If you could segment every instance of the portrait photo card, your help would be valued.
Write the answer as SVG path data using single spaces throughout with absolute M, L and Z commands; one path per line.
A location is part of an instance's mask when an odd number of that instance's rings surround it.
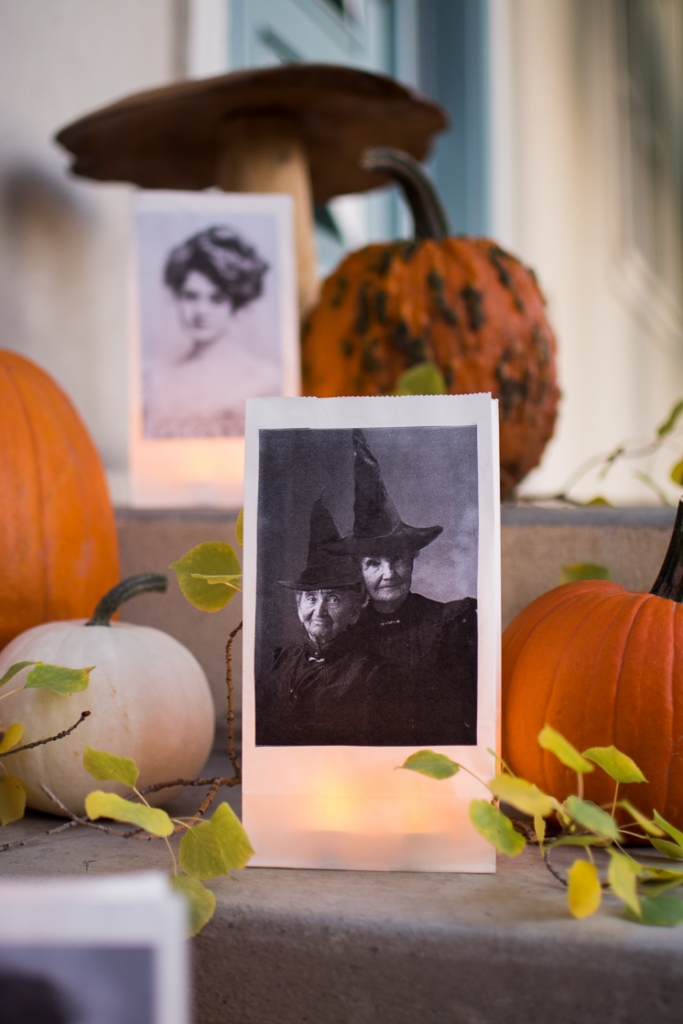
M 500 640 L 500 531 L 497 403 L 487 394 L 457 396 L 255 399 L 247 402 L 244 535 L 243 814 L 258 866 L 488 872 L 495 870 L 495 853 L 471 825 L 468 803 L 488 792 L 476 779 L 492 778 L 499 734 Z M 424 748 L 444 753 L 470 770 L 437 782 L 400 767 L 409 755 Z
M 9 1024 L 142 1024 L 190 1024 L 190 978 L 185 905 L 160 871 L 105 875 L 53 876 L 36 879 L 4 878 L 0 883 L 2 926 L 0 934 L 0 1020 Z
M 247 398 L 299 395 L 300 382 L 291 196 L 281 194 L 233 194 L 213 190 L 197 193 L 154 190 L 137 192 L 133 199 L 133 271 L 131 315 L 129 460 L 131 504 L 150 507 L 209 505 L 234 508 L 242 504 L 245 406 Z

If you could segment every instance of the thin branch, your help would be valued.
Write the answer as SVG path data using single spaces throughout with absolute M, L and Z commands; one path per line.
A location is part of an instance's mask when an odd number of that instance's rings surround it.
M 167 788 L 180 787 L 195 787 L 212 786 L 218 782 L 220 786 L 232 786 L 238 784 L 239 780 L 234 777 L 213 777 L 209 778 L 199 778 L 191 780 L 180 779 L 154 784 L 144 788 L 140 792 L 143 796 L 160 791 Z
M 232 674 L 232 646 L 235 638 L 242 628 L 244 622 L 240 622 L 230 633 L 226 648 L 226 680 L 228 705 L 227 718 L 228 744 L 228 754 L 234 770 L 236 780 L 241 783 L 241 767 L 237 755 L 234 739 L 234 698 Z
M 0 845 L 0 853 L 31 844 L 49 836 L 57 834 L 74 827 L 80 823 L 74 820 L 71 820 L 63 824 L 54 828 L 40 833 L 32 837 L 19 841 Z
M 87 818 L 80 817 L 71 812 L 53 792 L 44 784 L 40 784 L 40 788 L 57 807 L 75 824 L 82 825 L 108 834 L 121 836 L 122 834 L 106 826 L 96 824 Z
M 0 753 L 0 757 L 6 757 L 43 745 L 62 739 L 72 733 L 85 719 L 91 715 L 91 711 L 83 711 L 78 721 L 74 723 L 71 727 L 53 736 L 37 741 L 32 742 L 16 748 Z

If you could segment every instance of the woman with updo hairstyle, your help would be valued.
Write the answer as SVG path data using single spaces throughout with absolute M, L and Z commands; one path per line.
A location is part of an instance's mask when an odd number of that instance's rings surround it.
M 245 341 L 243 334 L 235 330 L 237 316 L 264 294 L 264 279 L 270 268 L 254 247 L 228 226 L 214 225 L 195 234 L 171 250 L 165 262 L 163 280 L 171 295 L 185 342 L 183 349 L 171 355 L 165 350 L 145 378 L 145 434 L 149 437 L 191 437 L 238 436 L 244 433 L 244 402 L 246 398 L 281 394 L 281 376 L 278 354 L 266 358 Z

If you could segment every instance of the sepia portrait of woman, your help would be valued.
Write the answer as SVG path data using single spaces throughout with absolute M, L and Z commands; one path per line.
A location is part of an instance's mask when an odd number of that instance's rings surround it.
M 164 262 L 163 281 L 174 307 L 183 342 L 166 345 L 146 368 L 144 385 L 145 399 L 145 434 L 149 437 L 196 437 L 241 436 L 244 431 L 244 404 L 247 397 L 264 397 L 281 393 L 281 367 L 277 355 L 265 356 L 261 348 L 250 344 L 249 333 L 244 331 L 244 311 L 263 298 L 269 265 L 252 246 L 228 226 L 214 225 L 200 231 L 172 249 Z

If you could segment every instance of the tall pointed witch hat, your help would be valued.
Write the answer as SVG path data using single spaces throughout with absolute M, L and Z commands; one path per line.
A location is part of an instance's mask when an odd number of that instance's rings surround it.
M 403 521 L 383 482 L 379 464 L 369 447 L 361 429 L 353 429 L 355 494 L 354 499 L 354 524 L 352 534 L 342 542 L 342 549 L 361 555 L 377 554 L 406 549 L 416 552 L 428 545 L 442 533 L 443 526 L 418 527 L 410 526 Z
M 362 582 L 362 575 L 356 561 L 350 554 L 340 550 L 340 534 L 329 510 L 320 495 L 313 504 L 310 517 L 310 534 L 307 564 L 297 579 L 278 581 L 281 586 L 294 590 L 307 591 L 354 585 Z

